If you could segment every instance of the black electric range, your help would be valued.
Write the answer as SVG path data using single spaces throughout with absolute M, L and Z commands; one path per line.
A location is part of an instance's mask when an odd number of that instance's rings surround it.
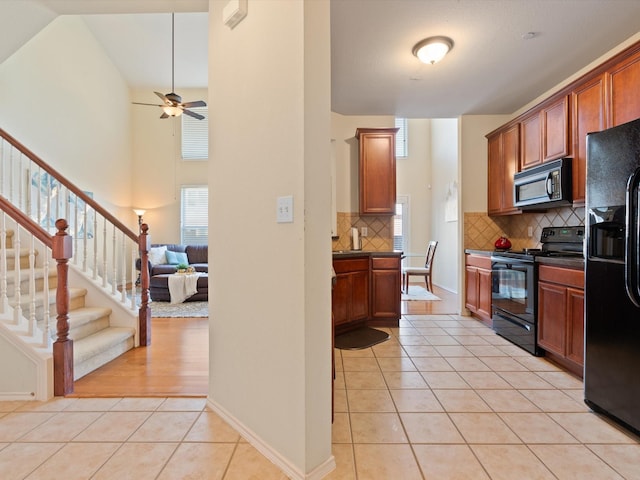
M 492 268 L 492 322 L 494 331 L 515 344 L 535 355 L 543 355 L 537 344 L 537 309 L 538 271 L 536 257 L 583 257 L 584 226 L 575 227 L 544 227 L 540 241 L 542 248 L 517 251 L 496 251 L 491 254 Z

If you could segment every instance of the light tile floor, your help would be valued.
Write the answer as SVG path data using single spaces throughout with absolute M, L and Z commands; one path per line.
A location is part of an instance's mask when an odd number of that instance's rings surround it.
M 387 342 L 365 350 L 336 350 L 336 386 L 333 448 L 338 468 L 327 478 L 364 480 L 427 479 L 443 480 L 522 479 L 640 479 L 640 438 L 589 411 L 583 402 L 583 383 L 542 358 L 534 357 L 495 334 L 491 329 L 471 318 L 452 315 L 404 315 L 399 329 L 387 329 L 392 336 Z
M 399 329 L 390 329 L 391 339 L 372 348 L 357 351 L 335 350 L 337 368 L 333 446 L 337 467 L 327 478 L 336 480 L 487 479 L 640 479 L 640 439 L 590 412 L 582 401 L 582 383 L 541 358 L 533 357 L 494 334 L 489 328 L 470 318 L 448 315 L 405 315 Z M 161 479 L 286 479 L 283 474 L 206 406 L 204 398 L 57 398 L 47 402 L 0 402 L 0 479 Z

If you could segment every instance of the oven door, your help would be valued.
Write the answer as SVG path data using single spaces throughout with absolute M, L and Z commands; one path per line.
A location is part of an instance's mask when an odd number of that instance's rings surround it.
M 536 324 L 536 290 L 535 265 L 532 260 L 492 256 L 492 308 L 500 310 L 511 316 L 517 317 L 530 324 Z

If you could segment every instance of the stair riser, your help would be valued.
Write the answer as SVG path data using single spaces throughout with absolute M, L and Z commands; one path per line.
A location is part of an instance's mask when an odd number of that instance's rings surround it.
M 134 347 L 134 340 L 132 336 L 113 345 L 108 349 L 98 354 L 83 361 L 74 360 L 74 380 L 78 380 L 80 378 L 102 366 L 126 352 Z
M 30 278 L 23 278 L 20 283 L 20 290 L 22 296 L 30 294 Z M 7 296 L 10 298 L 15 295 L 15 286 L 12 278 L 8 278 L 7 285 Z M 38 292 L 42 291 L 44 287 L 44 278 L 38 278 L 35 282 L 35 291 Z M 53 289 L 57 287 L 57 276 L 50 276 L 48 285 L 49 289 Z
M 75 328 L 71 325 L 69 336 L 74 340 L 78 340 L 95 333 L 106 328 L 110 327 L 110 321 L 108 317 L 103 317 L 92 321 Z

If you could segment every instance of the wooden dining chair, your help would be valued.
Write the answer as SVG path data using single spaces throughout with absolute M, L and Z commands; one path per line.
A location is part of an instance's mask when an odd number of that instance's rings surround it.
M 408 294 L 409 282 L 409 276 L 423 276 L 425 279 L 425 286 L 427 290 L 433 292 L 432 277 L 433 262 L 438 242 L 436 241 L 430 241 L 427 250 L 425 258 L 425 263 L 424 267 L 404 267 L 402 270 L 402 277 L 403 291 Z

